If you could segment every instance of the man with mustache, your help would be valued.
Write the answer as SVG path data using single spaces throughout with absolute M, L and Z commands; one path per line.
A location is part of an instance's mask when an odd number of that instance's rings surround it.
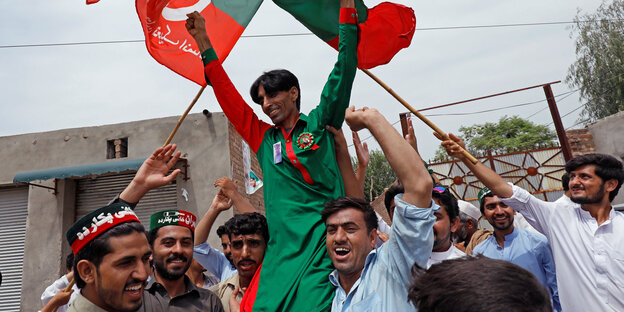
M 212 292 L 194 285 L 185 273 L 190 267 L 193 257 L 193 236 L 197 219 L 192 213 L 181 210 L 165 210 L 153 214 L 150 218 L 150 230 L 148 234 L 148 240 L 153 252 L 153 263 L 155 271 L 152 279 L 145 288 L 143 311 L 223 311 L 223 307 L 216 296 Z
M 244 292 L 249 286 L 254 275 L 263 262 L 265 252 L 269 236 L 267 222 L 265 217 L 257 212 L 238 214 L 226 222 L 225 226 L 229 232 L 230 246 L 232 258 L 238 273 L 209 289 L 219 297 L 226 312 L 230 312 L 229 301 L 234 292 L 236 299 L 239 303 L 242 299 Z
M 540 200 L 518 186 L 509 184 L 501 177 L 482 163 L 472 164 L 461 152 L 465 146 L 462 140 L 451 134 L 449 139 L 443 140 L 442 144 L 446 149 L 448 154 L 461 160 L 474 174 L 477 178 L 506 204 L 524 215 L 528 222 L 538 231 L 546 236 L 550 244 L 557 271 L 557 277 L 559 296 L 563 311 L 624 311 L 624 223 L 624 215 L 612 208 L 611 203 L 617 194 L 624 180 L 624 169 L 621 161 L 612 156 L 604 154 L 588 154 L 576 157 L 567 162 L 565 169 L 570 178 L 571 201 L 581 205 L 564 205 Z
M 149 260 L 152 253 L 149 247 L 145 232 L 137 217 L 127 204 L 115 203 L 98 209 L 84 216 L 70 227 L 66 234 L 67 239 L 75 255 L 73 267 L 76 284 L 80 289 L 80 293 L 74 300 L 67 311 L 71 312 L 84 311 L 92 312 L 113 311 L 135 311 L 141 307 L 143 291 L 150 271 Z
M 556 272 L 551 250 L 545 235 L 513 227 L 515 211 L 487 188 L 483 188 L 479 193 L 480 210 L 484 218 L 494 227 L 494 234 L 475 247 L 473 253 L 475 255 L 483 255 L 489 258 L 508 261 L 520 266 L 534 274 L 537 279 L 548 290 L 554 311 L 561 311 L 557 287 Z

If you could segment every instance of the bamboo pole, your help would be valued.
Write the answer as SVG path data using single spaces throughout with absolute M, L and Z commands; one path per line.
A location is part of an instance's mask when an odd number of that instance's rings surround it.
M 438 127 L 427 118 L 415 109 L 388 86 L 376 76 L 366 69 L 360 69 L 375 81 L 381 86 L 403 105 L 406 108 L 417 117 L 442 137 L 449 140 L 449 135 Z M 463 149 L 462 154 L 467 158 L 475 165 L 478 161 L 474 156 L 470 154 L 467 150 Z
M 178 122 L 173 130 L 167 139 L 163 146 L 165 146 L 171 142 L 173 138 L 173 137 L 176 133 L 181 125 L 183 121 L 186 117 L 201 95 L 206 87 L 207 86 L 202 86 L 202 88 L 200 89 L 195 97 L 187 108 L 186 110 L 180 118 Z

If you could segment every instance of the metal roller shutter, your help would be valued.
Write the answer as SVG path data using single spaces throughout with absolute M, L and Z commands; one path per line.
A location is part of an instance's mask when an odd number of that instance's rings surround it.
M 0 189 L 0 271 L 2 274 L 2 283 L 0 287 L 0 311 L 19 311 L 20 306 L 23 266 L 24 248 L 27 216 L 28 214 L 28 188 L 22 187 L 20 188 Z
M 76 199 L 76 220 L 90 212 L 105 205 L 116 196 L 121 193 L 126 186 L 130 183 L 135 173 L 124 174 L 105 176 L 100 176 L 94 179 L 90 178 L 82 179 L 77 180 Z M 150 215 L 161 210 L 177 208 L 176 191 L 175 179 L 173 182 L 165 186 L 150 191 L 143 197 L 135 209 L 135 212 L 146 229 L 149 229 L 149 219 Z

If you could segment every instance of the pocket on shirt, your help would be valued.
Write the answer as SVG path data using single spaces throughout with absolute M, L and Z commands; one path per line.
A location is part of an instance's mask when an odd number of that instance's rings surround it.
M 369 312 L 373 311 L 378 310 L 381 303 L 381 301 L 379 297 L 376 292 L 372 293 L 368 297 L 357 303 L 352 305 L 350 309 L 348 310 L 355 311 Z

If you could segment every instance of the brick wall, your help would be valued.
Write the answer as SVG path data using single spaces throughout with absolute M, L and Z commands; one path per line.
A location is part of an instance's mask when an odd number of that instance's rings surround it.
M 593 137 L 586 127 L 582 129 L 574 129 L 566 131 L 566 133 L 571 149 L 573 158 L 574 157 L 585 154 L 592 153 L 596 153 Z
M 245 189 L 243 169 L 242 142 L 242 137 L 237 133 L 232 124 L 228 121 L 229 145 L 231 164 L 232 178 L 234 181 L 238 181 L 238 190 L 253 206 L 264 214 L 264 207 L 263 188 L 258 189 L 255 193 L 250 195 L 245 193 Z M 251 150 L 251 169 L 259 178 L 263 180 L 262 171 L 260 167 L 255 153 Z M 238 214 L 238 210 L 234 206 L 234 212 Z

